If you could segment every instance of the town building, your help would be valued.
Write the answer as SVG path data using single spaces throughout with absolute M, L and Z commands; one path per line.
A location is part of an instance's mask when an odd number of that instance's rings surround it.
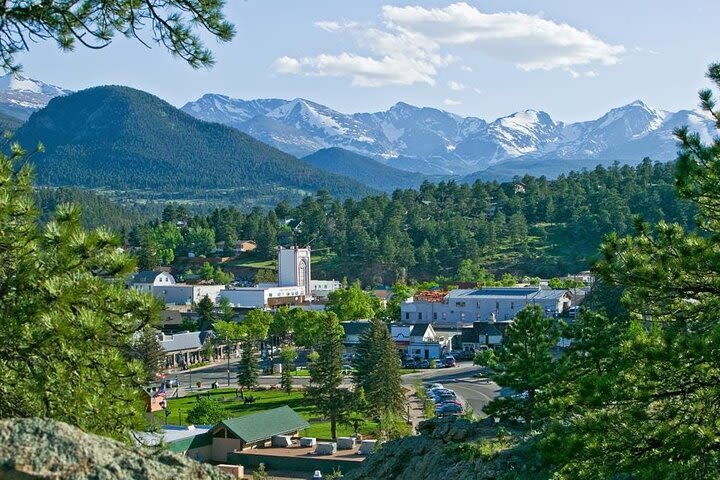
M 308 304 L 317 298 L 322 300 L 327 298 L 331 292 L 341 288 L 340 282 L 333 280 L 311 280 L 311 249 L 298 247 L 286 248 L 280 247 L 278 251 L 278 283 L 271 283 L 259 284 L 253 287 L 233 287 L 221 289 L 217 298 L 228 298 L 233 307 L 251 309 L 251 308 L 272 309 L 281 306 L 300 306 Z
M 166 368 L 175 368 L 186 369 L 190 366 L 201 361 L 204 353 L 210 344 L 213 352 L 213 356 L 222 358 L 224 345 L 214 344 L 214 335 L 212 331 L 197 331 L 195 332 L 184 332 L 173 334 L 159 333 L 159 341 L 161 346 L 165 353 L 166 358 L 165 365 Z
M 434 327 L 459 328 L 472 325 L 475 321 L 489 323 L 511 321 L 527 304 L 540 305 L 547 316 L 559 316 L 569 309 L 572 304 L 572 293 L 567 290 L 545 289 L 538 287 L 485 287 L 477 289 L 457 289 L 446 293 L 438 292 L 422 292 L 410 298 L 401 304 L 401 321 L 408 323 L 423 323 L 430 322 Z
M 399 357 L 413 357 L 425 359 L 439 359 L 449 346 L 445 337 L 441 337 L 436 334 L 433 328 L 429 323 L 421 324 L 412 324 L 394 323 L 389 325 L 391 334 L 398 350 Z M 340 322 L 345 334 L 343 342 L 345 354 L 354 354 L 360 342 L 360 337 L 370 326 L 370 320 L 355 320 L 346 322 Z
M 510 322 L 485 323 L 487 322 L 473 322 L 472 326 L 462 327 L 461 338 L 461 347 L 463 351 L 476 351 L 486 347 L 493 348 L 501 343 L 506 329 Z
M 308 422 L 288 406 L 283 406 L 257 413 L 225 420 L 209 428 L 204 427 L 188 430 L 189 434 L 181 435 L 174 433 L 167 435 L 165 440 L 168 448 L 171 452 L 184 454 L 193 459 L 227 463 L 229 454 L 268 445 L 274 437 L 281 436 L 298 437 L 300 432 L 310 426 Z

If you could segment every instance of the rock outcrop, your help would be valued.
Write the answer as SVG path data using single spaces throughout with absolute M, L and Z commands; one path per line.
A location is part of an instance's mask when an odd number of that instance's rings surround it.
M 442 419 L 436 418 L 423 422 L 417 427 L 421 435 L 406 437 L 386 443 L 380 450 L 372 454 L 359 468 L 348 473 L 345 478 L 349 480 L 421 480 L 425 479 L 480 480 L 515 478 L 533 479 L 540 477 L 539 472 L 532 471 L 532 466 L 525 463 L 514 448 L 514 442 L 498 439 L 496 426 L 488 421 L 472 421 L 462 418 L 451 417 Z
M 223 480 L 231 478 L 210 465 L 201 464 L 186 457 L 155 449 L 133 448 L 111 439 L 87 433 L 64 423 L 48 419 L 33 418 L 29 419 L 13 419 L 0 421 L 0 479 L 23 480 L 27 479 L 66 480 L 144 479 L 155 480 L 165 479 L 180 480 L 200 479 Z

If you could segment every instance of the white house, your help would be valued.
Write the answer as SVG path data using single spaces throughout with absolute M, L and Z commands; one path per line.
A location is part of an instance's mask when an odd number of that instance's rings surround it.
M 479 322 L 474 322 L 472 326 L 462 328 L 461 339 L 462 349 L 465 351 L 474 351 L 479 350 L 482 346 L 493 347 L 498 345 L 502 342 L 504 330 L 510 322 L 491 323 Z
M 266 309 L 273 308 L 284 305 L 295 305 L 303 303 L 306 299 L 306 287 L 296 286 L 281 287 L 259 286 L 257 287 L 247 287 L 223 289 L 219 293 L 219 298 L 227 298 L 234 308 L 253 308 Z
M 156 286 L 176 285 L 176 282 L 173 276 L 167 272 L 143 271 L 139 271 L 130 278 L 128 285 L 132 289 L 145 292 L 152 292 L 152 288 Z

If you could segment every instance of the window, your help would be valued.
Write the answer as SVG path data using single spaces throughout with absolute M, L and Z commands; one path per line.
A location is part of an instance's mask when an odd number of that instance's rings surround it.
M 433 320 L 437 320 L 437 312 L 434 312 L 433 315 Z
M 422 312 L 418 312 L 418 320 L 422 320 Z
M 499 301 L 496 301 L 496 310 L 499 310 L 500 306 Z
M 465 305 L 466 305 L 464 301 L 459 301 L 457 302 L 456 303 L 456 307 L 465 307 Z
M 406 312 L 405 315 L 405 319 L 408 320 L 409 320 L 410 317 L 409 312 Z
M 514 302 L 511 302 L 511 309 L 514 309 Z

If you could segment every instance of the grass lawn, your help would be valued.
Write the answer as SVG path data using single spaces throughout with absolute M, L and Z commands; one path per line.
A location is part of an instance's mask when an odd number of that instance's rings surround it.
M 287 405 L 311 423 L 311 427 L 302 432 L 303 435 L 326 439 L 330 438 L 330 423 L 319 418 L 317 414 L 313 412 L 312 406 L 304 396 L 302 392 L 294 391 L 289 394 L 278 390 L 256 391 L 245 393 L 256 397 L 256 402 L 252 404 L 244 404 L 242 399 L 236 397 L 235 390 L 226 388 L 191 394 L 185 397 L 169 399 L 168 406 L 171 413 L 167 419 L 168 424 L 173 425 L 186 424 L 185 417 L 187 413 L 197 402 L 198 395 L 221 402 L 228 412 L 229 417 L 237 417 Z M 364 435 L 371 434 L 377 427 L 377 423 L 366 420 L 360 424 L 360 433 Z M 338 425 L 338 436 L 347 436 L 355 432 L 352 427 L 347 425 Z M 156 424 L 161 425 L 165 424 L 165 416 L 163 410 L 155 413 Z

